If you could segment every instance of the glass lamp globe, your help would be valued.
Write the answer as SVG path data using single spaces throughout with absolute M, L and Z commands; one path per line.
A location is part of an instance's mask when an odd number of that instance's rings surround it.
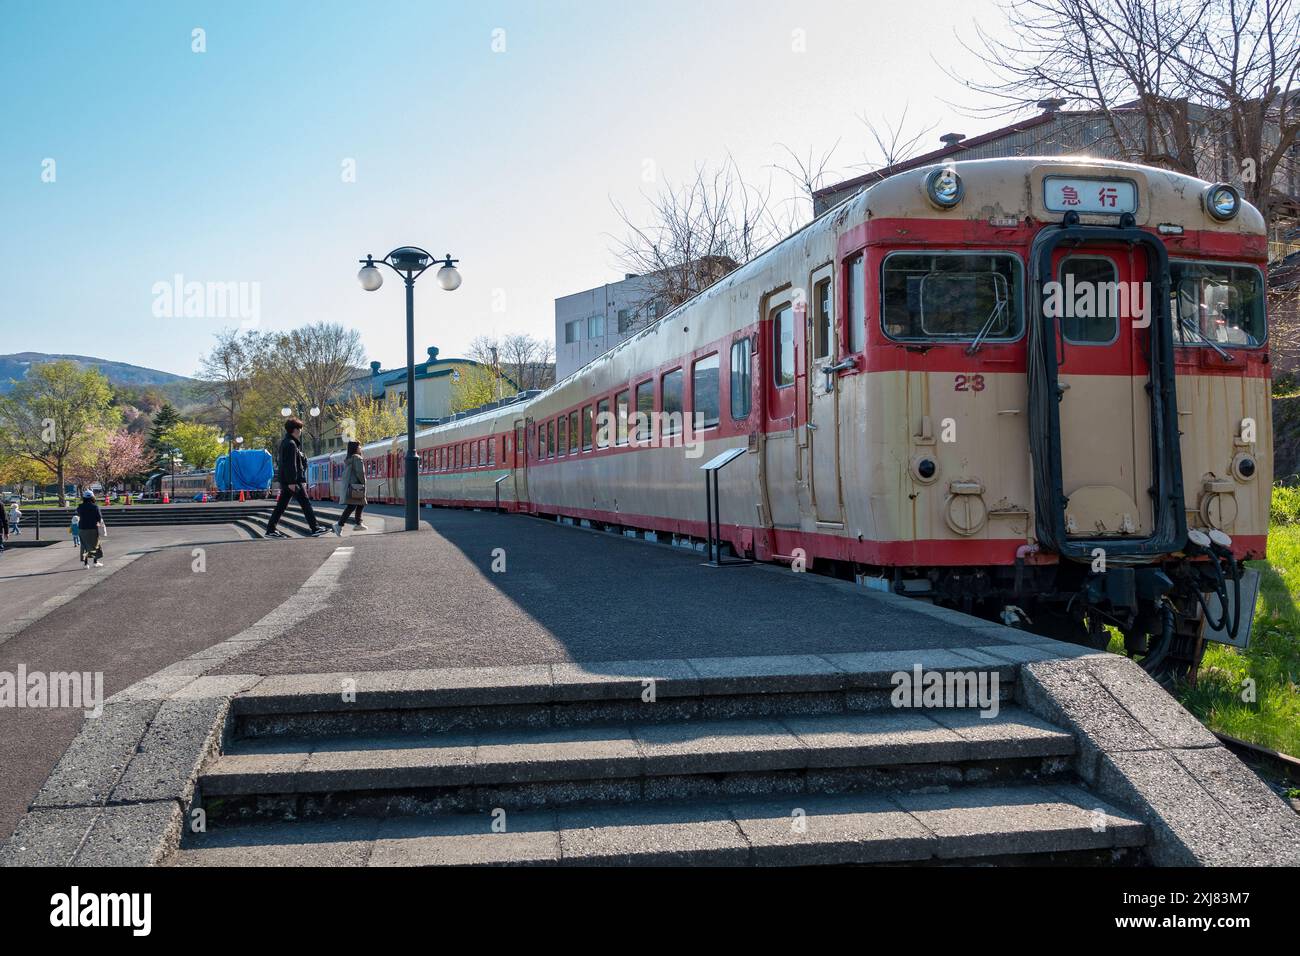
M 358 280 L 365 291 L 376 291 L 383 285 L 383 277 L 379 269 L 373 265 L 366 265 L 361 268 L 357 275 Z
M 457 269 L 449 263 L 442 266 L 436 274 L 436 281 L 443 290 L 450 291 L 456 290 L 461 284 L 461 276 Z
M 281 415 L 287 418 L 292 414 L 292 410 L 289 406 L 285 406 L 281 408 Z

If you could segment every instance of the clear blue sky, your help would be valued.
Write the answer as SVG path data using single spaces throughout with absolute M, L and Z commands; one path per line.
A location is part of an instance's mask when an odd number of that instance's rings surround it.
M 355 282 L 356 258 L 411 243 L 461 258 L 465 284 L 455 293 L 441 293 L 428 278 L 417 287 L 417 351 L 434 344 L 455 355 L 482 332 L 552 334 L 553 298 L 620 277 L 611 235 L 623 232 L 610 201 L 638 210 L 656 186 L 642 179 L 649 160 L 659 176 L 676 180 L 731 153 L 749 177 L 766 181 L 783 142 L 801 150 L 842 140 L 837 159 L 842 168 L 863 160 L 870 137 L 856 115 L 895 116 L 908 103 L 915 122 L 975 134 L 991 124 L 961 117 L 942 100 L 962 97 L 934 61 L 970 65 L 954 34 L 1001 20 L 990 0 L 936 0 L 910 9 L 895 3 L 690 0 L 461 4 L 394 0 L 384 3 L 0 2 L 0 81 L 6 98 L 0 131 L 0 251 L 9 279 L 0 286 L 0 352 L 73 352 L 190 374 L 217 331 L 239 319 L 155 317 L 153 286 L 182 274 L 186 281 L 259 283 L 261 327 L 274 329 L 327 318 L 360 329 L 369 356 L 389 366 L 405 361 L 401 284 L 366 295 Z M 206 31 L 206 53 L 191 52 L 194 28 Z M 356 161 L 356 182 L 342 181 L 347 160 Z M 47 159 L 55 161 L 55 182 L 41 181 Z

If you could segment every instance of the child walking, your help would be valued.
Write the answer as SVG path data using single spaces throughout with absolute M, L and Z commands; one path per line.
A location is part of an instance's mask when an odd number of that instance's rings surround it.
M 73 544 L 79 549 L 81 544 L 79 523 L 80 525 L 80 515 L 74 512 L 71 521 L 70 530 Z

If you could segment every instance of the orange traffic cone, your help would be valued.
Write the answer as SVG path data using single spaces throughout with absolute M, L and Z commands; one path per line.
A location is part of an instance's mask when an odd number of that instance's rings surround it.
M 239 493 L 239 501 L 244 503 L 245 499 L 245 494 L 243 490 L 242 489 Z

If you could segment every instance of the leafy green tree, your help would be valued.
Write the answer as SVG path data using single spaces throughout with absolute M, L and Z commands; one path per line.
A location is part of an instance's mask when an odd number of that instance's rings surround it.
M 224 453 L 225 449 L 221 441 L 222 431 L 214 426 L 182 421 L 175 424 L 162 435 L 163 446 L 167 449 L 178 448 L 185 462 L 194 469 L 207 469 L 212 467 L 217 457 Z
M 100 428 L 117 426 L 121 414 L 111 407 L 112 391 L 106 377 L 95 368 L 82 368 L 72 361 L 59 360 L 32 366 L 23 380 L 15 384 L 9 394 L 0 398 L 0 453 L 24 458 L 44 466 L 54 473 L 61 505 L 66 505 L 66 464 L 72 454 Z
M 153 459 L 151 467 L 153 472 L 170 471 L 169 446 L 163 441 L 163 437 L 168 430 L 181 421 L 180 416 L 175 407 L 169 402 L 165 402 L 154 415 L 147 444 L 148 449 Z

